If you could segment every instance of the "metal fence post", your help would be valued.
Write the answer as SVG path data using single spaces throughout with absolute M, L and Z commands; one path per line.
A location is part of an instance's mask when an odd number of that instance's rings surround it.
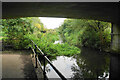
M 36 64 L 35 68 L 38 68 L 37 61 L 37 46 L 35 44 L 35 54 L 36 52 L 35 57 L 35 64 Z
M 47 58 L 47 56 L 42 52 L 41 49 L 32 41 L 35 46 L 35 49 L 34 48 L 32 50 L 34 52 L 35 55 L 34 57 L 35 57 L 35 68 L 38 68 L 38 64 L 40 65 L 43 72 L 44 80 L 48 80 L 48 77 L 46 76 L 46 72 L 45 71 L 46 68 L 45 68 L 46 66 L 45 66 L 45 61 L 47 61 L 55 71 L 61 77 L 62 80 L 68 80 L 57 70 L 56 67 L 51 63 L 51 61 Z M 39 50 L 43 57 L 43 69 L 39 60 L 39 57 L 38 56 L 39 54 L 37 53 L 37 49 Z M 37 64 L 38 61 L 38 64 Z M 34 47 L 34 46 L 33 46 Z
M 46 76 L 45 67 L 45 60 L 44 56 L 46 55 L 43 55 L 43 60 L 44 70 L 43 75 L 44 73 L 44 80 L 46 80 Z

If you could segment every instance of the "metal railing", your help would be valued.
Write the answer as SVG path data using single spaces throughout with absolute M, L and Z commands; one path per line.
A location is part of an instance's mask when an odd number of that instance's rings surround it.
M 68 80 L 61 74 L 61 72 L 59 72 L 59 70 L 52 63 L 42 51 L 32 40 L 31 41 L 33 44 L 32 44 L 32 50 L 35 56 L 35 68 L 38 68 L 38 64 L 39 64 L 40 67 L 43 72 L 43 75 L 44 75 L 44 80 L 48 80 L 47 76 L 46 76 L 46 71 L 45 71 L 45 59 L 55 71 L 59 76 L 62 80 Z M 41 55 L 43 56 L 43 69 L 40 61 L 38 57 L 40 55 L 41 52 Z M 37 48 L 40 53 L 37 52 Z M 33 47 L 35 47 L 35 49 Z M 37 64 L 37 63 L 39 63 Z

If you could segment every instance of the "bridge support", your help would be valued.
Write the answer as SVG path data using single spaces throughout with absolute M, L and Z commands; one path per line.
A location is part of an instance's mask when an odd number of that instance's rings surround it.
M 119 53 L 120 53 L 120 23 L 119 25 L 117 24 L 112 24 L 112 27 L 111 36 L 112 34 L 111 39 L 111 47 L 112 51 Z
M 119 77 L 120 71 L 120 54 L 113 54 L 112 56 L 111 54 L 110 65 L 110 79 L 108 80 L 119 80 L 120 76 Z

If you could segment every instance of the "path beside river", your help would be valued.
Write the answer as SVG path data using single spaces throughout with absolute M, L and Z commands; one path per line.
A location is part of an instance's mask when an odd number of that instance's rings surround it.
M 37 80 L 37 77 L 35 72 L 34 67 L 32 63 L 31 56 L 28 54 L 23 54 L 24 51 L 13 51 L 15 52 L 9 51 L 3 51 L 2 54 L 2 78 L 35 78 L 33 79 Z

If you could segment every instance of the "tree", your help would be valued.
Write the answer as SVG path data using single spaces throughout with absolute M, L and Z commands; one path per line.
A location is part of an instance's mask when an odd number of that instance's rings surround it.
M 109 48 L 110 46 L 110 39 L 111 39 L 110 35 L 111 29 L 110 31 L 111 27 L 111 24 L 107 22 L 105 22 L 94 20 L 77 19 L 76 19 L 66 19 L 62 25 L 61 25 L 59 29 L 59 33 L 61 36 L 64 42 L 66 42 L 70 44 L 70 45 L 83 46 L 91 47 L 101 49 L 105 48 Z
M 27 46 L 30 42 L 30 40 L 25 36 L 28 34 L 33 34 L 35 26 L 35 23 L 39 23 L 39 25 L 41 25 L 40 20 L 39 20 L 36 18 L 30 17 L 26 17 L 28 18 L 23 18 L 9 19 L 3 19 L 2 21 L 2 25 L 3 27 L 2 28 L 5 35 L 6 35 L 4 39 L 3 38 L 5 44 L 6 42 L 6 45 L 13 45 L 13 48 L 16 49 L 22 49 L 29 48 Z M 34 22 L 35 19 L 37 22 Z

